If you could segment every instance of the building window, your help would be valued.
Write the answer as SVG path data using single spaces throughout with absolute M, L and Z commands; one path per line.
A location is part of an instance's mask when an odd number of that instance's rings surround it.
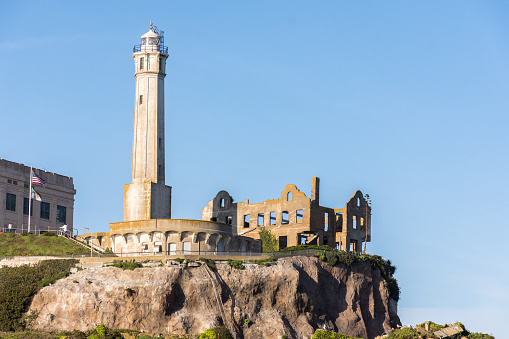
M 328 245 L 328 238 L 329 237 L 325 236 L 323 238 L 323 245 Z
M 233 216 L 227 216 L 226 219 L 226 223 L 230 225 L 232 225 L 233 220 Z
M 142 243 L 142 253 L 148 253 L 148 243 Z
M 56 217 L 57 222 L 64 223 L 65 225 L 66 221 L 66 207 L 64 206 L 57 205 L 57 219 Z
M 162 242 L 155 242 L 154 245 L 154 253 L 161 253 L 162 251 Z
M 183 250 L 182 249 L 182 254 L 190 254 L 191 252 L 191 242 L 182 242 L 182 246 Z
M 248 214 L 249 215 L 244 215 L 244 228 L 248 228 L 250 225 L 250 215 Z
M 299 235 L 299 245 L 303 245 L 307 244 L 307 239 L 308 239 L 306 235 L 301 235 L 303 234 Z
M 288 212 L 289 211 L 282 211 L 282 224 L 287 224 L 289 223 Z
M 16 210 L 16 195 L 10 193 L 6 193 L 6 210 L 15 212 Z
M 287 236 L 279 236 L 279 248 L 280 250 L 286 248 L 287 246 Z
M 330 213 L 326 212 L 324 214 L 324 231 L 327 232 L 328 230 L 328 222 L 329 214 Z
M 258 215 L 258 226 L 263 226 L 264 224 L 264 215 L 265 214 L 261 213 L 259 214 Z
M 353 229 L 357 229 L 357 217 L 355 216 L 353 216 Z
M 225 199 L 222 198 L 220 201 L 220 207 L 223 208 L 225 207 Z
M 50 203 L 45 202 L 41 202 L 40 214 L 40 218 L 43 219 L 49 220 L 50 218 Z
M 276 212 L 270 212 L 270 225 L 276 225 Z
M 29 211 L 29 198 L 24 198 L 23 214 L 26 215 L 28 215 Z M 33 200 L 31 200 L 31 202 L 30 215 L 33 216 Z
M 144 57 L 141 57 L 140 60 L 140 70 L 143 70 L 144 68 Z
M 296 213 L 296 222 L 298 223 L 302 223 L 303 219 L 303 210 L 297 210 Z
M 288 192 L 287 197 L 287 201 L 292 201 L 292 192 Z
M 139 98 L 139 103 L 140 105 L 143 104 L 143 95 L 140 95 Z

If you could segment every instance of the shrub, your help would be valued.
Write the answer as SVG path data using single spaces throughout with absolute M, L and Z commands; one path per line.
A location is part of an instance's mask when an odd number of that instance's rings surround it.
M 255 263 L 259 265 L 271 266 L 271 263 L 275 262 L 275 259 L 271 257 L 266 259 L 261 259 L 257 260 L 253 259 L 249 260 L 251 263 Z
M 207 259 L 202 257 L 198 260 L 205 262 L 207 266 L 208 266 L 211 271 L 217 271 L 217 268 L 214 260 L 210 259 Z
M 469 333 L 467 337 L 469 339 L 495 339 L 495 337 L 487 334 L 475 332 L 476 333 Z
M 180 264 L 184 262 L 184 259 L 180 258 L 175 258 L 174 261 L 179 263 Z
M 111 267 L 115 267 L 120 268 L 124 270 L 129 269 L 129 270 L 133 270 L 137 268 L 143 268 L 143 264 L 139 262 L 137 262 L 133 259 L 130 261 L 122 261 L 124 260 L 117 261 L 113 261 L 113 264 L 107 265 L 105 266 Z
M 323 330 L 317 330 L 313 336 L 312 335 L 311 339 L 359 339 L 361 338 L 356 338 L 343 334 L 339 334 L 331 331 Z
M 97 326 L 95 330 L 96 330 L 97 333 L 104 336 L 106 333 L 106 328 L 104 324 L 101 324 Z
M 26 325 L 25 319 L 23 319 L 23 313 L 27 311 L 31 299 L 43 285 L 52 283 L 59 279 L 69 275 L 69 270 L 77 264 L 78 260 L 50 260 L 42 261 L 33 266 L 25 265 L 17 267 L 6 267 L 0 268 L 0 330 L 5 331 L 22 330 Z
M 388 335 L 385 339 L 419 339 L 428 337 L 424 334 L 420 334 L 417 330 L 411 328 L 405 327 L 396 330 Z
M 244 323 L 249 326 L 252 322 L 248 319 L 246 319 L 248 318 L 244 319 Z
M 311 245 L 301 244 L 303 245 L 298 245 L 284 248 L 280 251 L 294 251 L 310 249 L 317 249 L 322 250 L 331 251 L 334 249 L 329 246 L 325 245 L 319 245 L 321 246 L 315 245 Z
M 262 252 L 275 252 L 279 250 L 279 244 L 276 235 L 269 230 L 264 227 L 262 227 L 259 232 L 260 239 L 262 243 Z
M 243 261 L 228 259 L 227 262 L 227 264 L 233 268 L 240 269 L 240 270 L 244 269 L 243 262 Z
M 220 327 L 215 327 L 206 331 L 199 336 L 199 339 L 233 339 L 233 337 L 230 332 L 227 328 L 223 326 L 218 326 Z
M 41 235 L 46 236 L 55 236 L 57 235 L 51 232 L 45 232 Z

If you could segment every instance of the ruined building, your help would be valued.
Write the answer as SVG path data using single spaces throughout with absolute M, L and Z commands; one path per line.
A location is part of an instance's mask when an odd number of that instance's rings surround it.
M 362 252 L 362 242 L 371 242 L 371 207 L 361 191 L 356 191 L 343 208 L 332 208 L 321 206 L 319 199 L 320 179 L 315 176 L 312 180 L 311 197 L 310 199 L 293 184 L 287 184 L 281 193 L 281 199 L 276 199 L 250 204 L 248 200 L 233 204 L 233 199 L 227 191 L 220 191 L 202 210 L 202 219 L 231 225 L 236 228 L 237 234 L 258 239 L 260 228 L 265 227 L 274 233 L 279 241 L 280 248 L 302 244 L 317 245 L 327 245 L 340 250 Z

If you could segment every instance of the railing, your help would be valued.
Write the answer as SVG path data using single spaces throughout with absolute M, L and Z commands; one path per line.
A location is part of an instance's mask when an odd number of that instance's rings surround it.
M 168 47 L 167 47 L 162 44 L 156 45 L 157 44 L 150 45 L 152 44 L 146 44 L 140 45 L 142 44 L 138 45 L 135 45 L 133 48 L 133 53 L 144 51 L 160 52 L 166 54 L 168 54 Z
M 53 233 L 57 235 L 63 235 L 69 237 L 73 236 L 72 235 L 72 231 L 63 231 L 59 228 L 55 228 L 50 226 L 45 226 L 31 225 L 31 227 L 30 232 L 28 232 L 28 226 L 26 225 L 21 225 L 21 228 L 13 228 L 3 227 L 0 232 L 6 233 L 23 234 L 21 233 L 30 233 L 35 235 L 40 235 L 49 232 Z

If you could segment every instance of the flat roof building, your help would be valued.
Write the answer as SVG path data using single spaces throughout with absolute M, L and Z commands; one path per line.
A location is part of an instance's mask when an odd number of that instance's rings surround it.
M 45 182 L 45 186 L 34 184 L 33 187 L 39 195 L 41 201 L 32 198 L 32 205 L 30 209 L 31 219 L 30 224 L 32 233 L 39 233 L 48 231 L 56 233 L 62 226 L 67 225 L 67 229 L 72 235 L 73 222 L 74 197 L 76 193 L 73 182 L 73 178 L 34 168 L 34 172 Z M 30 181 L 30 167 L 0 158 L 0 230 L 4 232 L 13 232 L 20 233 L 28 230 L 29 199 Z

